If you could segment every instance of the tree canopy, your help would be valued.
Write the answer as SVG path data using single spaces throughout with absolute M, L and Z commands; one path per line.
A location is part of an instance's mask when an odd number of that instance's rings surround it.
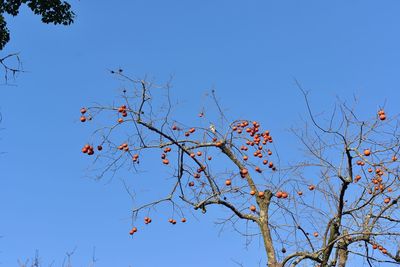
M 55 24 L 69 25 L 74 22 L 75 13 L 71 10 L 71 6 L 68 2 L 64 1 L 56 0 L 4 0 L 0 2 L 0 50 L 2 50 L 10 40 L 10 33 L 7 27 L 7 23 L 4 15 L 7 14 L 14 16 L 18 15 L 21 7 L 24 3 L 35 15 L 40 15 L 43 23 L 50 24 L 50 23 Z

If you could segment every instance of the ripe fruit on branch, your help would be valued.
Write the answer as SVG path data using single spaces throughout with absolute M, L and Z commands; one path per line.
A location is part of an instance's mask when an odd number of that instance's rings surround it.
M 81 108 L 80 111 L 81 114 L 85 114 L 87 111 L 87 109 L 85 108 Z
M 92 146 L 88 144 L 87 144 L 82 148 L 81 152 L 86 154 L 87 153 L 88 155 L 92 155 L 94 154 L 94 150 L 93 146 Z
M 231 180 L 229 179 L 228 178 L 225 182 L 226 187 L 227 186 L 230 186 L 231 184 Z
M 117 121 L 119 122 L 117 123 L 122 123 L 123 121 L 122 117 L 121 119 L 120 117 Z
M 315 232 L 313 233 L 314 237 L 318 237 L 319 235 L 319 233 L 317 232 Z
M 288 193 L 286 192 L 282 192 L 282 198 L 286 199 L 288 197 Z
M 248 170 L 245 168 L 244 168 L 240 170 L 240 174 L 244 176 L 248 174 Z
M 250 208 L 251 211 L 254 212 L 256 211 L 256 207 L 253 205 L 251 205 Z
M 392 200 L 390 199 L 392 198 L 388 197 L 384 199 L 384 203 L 387 204 Z
M 309 185 L 308 189 L 311 191 L 313 191 L 315 189 L 315 185 Z
M 91 146 L 87 144 L 82 148 L 81 152 L 82 150 L 82 153 L 87 153 L 90 147 Z
M 187 221 L 186 218 L 182 218 L 181 221 L 183 223 L 185 223 Z
M 169 160 L 168 159 L 164 159 L 162 162 L 163 164 L 168 165 L 169 164 Z
M 81 122 L 85 122 L 86 121 L 86 117 L 85 116 L 81 116 L 80 119 Z
M 384 110 L 382 109 L 378 111 L 378 115 L 380 120 L 382 120 L 382 121 L 386 119 L 386 115 Z
M 269 162 L 268 166 L 269 168 L 273 168 L 274 166 L 273 162 Z
M 263 198 L 264 198 L 265 194 L 263 191 L 259 191 L 258 193 L 258 197 Z
M 253 190 L 251 190 L 250 193 L 250 195 L 255 195 L 256 192 Z
M 122 111 L 126 110 L 127 106 L 126 108 L 126 105 L 121 105 L 118 109 L 119 112 L 124 112 Z
M 365 149 L 364 152 L 365 157 L 366 156 L 370 156 L 371 154 L 371 153 L 370 149 Z
M 137 232 L 137 228 L 135 227 L 134 227 L 130 230 L 129 234 L 132 235 Z
M 278 198 L 282 198 L 283 192 L 281 191 L 279 191 L 274 195 Z

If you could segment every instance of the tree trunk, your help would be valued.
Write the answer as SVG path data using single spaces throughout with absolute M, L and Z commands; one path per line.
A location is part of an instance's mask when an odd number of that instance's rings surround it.
M 268 263 L 267 264 L 268 267 L 281 267 L 281 264 L 277 262 L 274 245 L 273 244 L 271 233 L 269 225 L 269 218 L 268 213 L 270 201 L 272 194 L 270 191 L 265 191 L 265 198 L 261 199 L 258 199 L 257 203 L 258 202 L 260 209 L 259 225 L 262 236 L 263 237 L 264 245 L 266 251 Z
M 338 251 L 338 263 L 337 267 L 345 267 L 348 257 L 348 249 L 347 244 L 339 244 Z

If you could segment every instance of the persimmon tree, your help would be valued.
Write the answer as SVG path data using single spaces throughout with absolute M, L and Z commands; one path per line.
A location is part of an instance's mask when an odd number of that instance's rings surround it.
M 140 171 L 140 164 L 147 153 L 160 154 L 156 164 L 164 165 L 165 172 L 171 175 L 170 188 L 165 188 L 165 197 L 139 204 L 132 209 L 133 227 L 129 233 L 133 236 L 140 228 L 142 219 L 146 225 L 152 222 L 151 215 L 156 206 L 171 207 L 174 216 L 168 220 L 173 224 L 185 222 L 184 209 L 189 207 L 204 214 L 213 205 L 230 212 L 224 223 L 231 223 L 238 231 L 261 238 L 266 255 L 266 265 L 272 267 L 295 266 L 344 266 L 355 259 L 369 266 L 378 266 L 382 263 L 400 265 L 399 161 L 397 157 L 400 149 L 399 121 L 396 116 L 388 116 L 382 108 L 368 115 L 370 119 L 361 119 L 354 110 L 341 102 L 330 117 L 323 121 L 312 113 L 306 92 L 299 85 L 311 118 L 304 126 L 292 130 L 305 152 L 298 155 L 298 162 L 284 162 L 285 154 L 278 157 L 273 143 L 280 136 L 274 136 L 264 123 L 246 118 L 239 118 L 228 123 L 212 91 L 212 96 L 223 123 L 210 126 L 186 124 L 175 119 L 168 85 L 159 86 L 144 79 L 132 79 L 119 70 L 112 73 L 130 83 L 129 89 L 123 89 L 120 101 L 117 105 L 95 105 L 81 109 L 80 122 L 103 121 L 100 116 L 111 112 L 112 118 L 109 124 L 95 130 L 92 140 L 82 148 L 82 152 L 92 157 L 99 168 L 96 174 L 98 178 L 114 174 L 126 166 L 134 172 Z M 132 195 L 138 203 L 142 199 L 140 194 Z M 204 118 L 207 114 L 200 112 L 199 117 Z

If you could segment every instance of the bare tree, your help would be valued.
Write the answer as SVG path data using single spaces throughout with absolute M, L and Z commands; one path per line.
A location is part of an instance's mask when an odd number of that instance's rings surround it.
M 56 266 L 56 262 L 54 260 L 50 263 L 46 265 L 39 255 L 39 251 L 35 251 L 35 256 L 30 259 L 29 258 L 23 261 L 18 259 L 18 263 L 19 267 L 52 267 Z M 62 264 L 58 266 L 67 267 L 72 267 L 75 265 L 73 264 L 72 263 L 72 258 L 75 253 L 76 249 L 76 246 L 72 251 L 66 252 Z M 95 267 L 98 260 L 96 257 L 95 249 L 94 247 L 92 257 L 90 261 L 86 266 L 91 267 Z
M 110 106 L 96 105 L 81 109 L 81 121 L 96 120 L 101 121 L 100 115 L 104 113 L 114 114 L 116 122 L 96 130 L 93 141 L 82 148 L 82 152 L 95 157 L 94 163 L 100 166 L 99 178 L 114 174 L 125 167 L 138 172 L 143 153 L 160 153 L 160 164 L 164 164 L 174 180 L 170 188 L 166 189 L 165 197 L 135 206 L 132 211 L 133 224 L 138 225 L 138 218 L 142 218 L 145 224 L 151 223 L 150 215 L 154 207 L 169 203 L 175 215 L 168 222 L 177 224 L 176 216 L 185 223 L 184 208 L 190 207 L 205 214 L 210 206 L 218 206 L 231 212 L 223 223 L 231 223 L 236 230 L 247 236 L 261 236 L 267 259 L 266 265 L 272 267 L 295 266 L 345 266 L 349 261 L 358 257 L 369 266 L 378 266 L 382 263 L 400 265 L 399 198 L 399 147 L 398 119 L 394 115 L 387 118 L 383 109 L 368 120 L 361 120 L 352 108 L 345 103 L 339 103 L 332 115 L 325 121 L 319 122 L 320 118 L 314 115 L 309 104 L 306 91 L 299 87 L 304 96 L 311 121 L 293 132 L 303 146 L 305 152 L 296 163 L 283 163 L 282 158 L 277 156 L 272 135 L 260 122 L 241 119 L 228 122 L 212 90 L 211 95 L 221 122 L 204 126 L 188 126 L 174 119 L 169 83 L 160 86 L 146 79 L 132 79 L 119 70 L 111 72 L 131 84 L 132 89 L 123 89 L 120 104 Z M 142 197 L 126 188 L 136 202 Z M 207 123 L 206 114 L 202 111 L 199 115 Z M 129 234 L 134 235 L 138 228 L 134 226 Z

